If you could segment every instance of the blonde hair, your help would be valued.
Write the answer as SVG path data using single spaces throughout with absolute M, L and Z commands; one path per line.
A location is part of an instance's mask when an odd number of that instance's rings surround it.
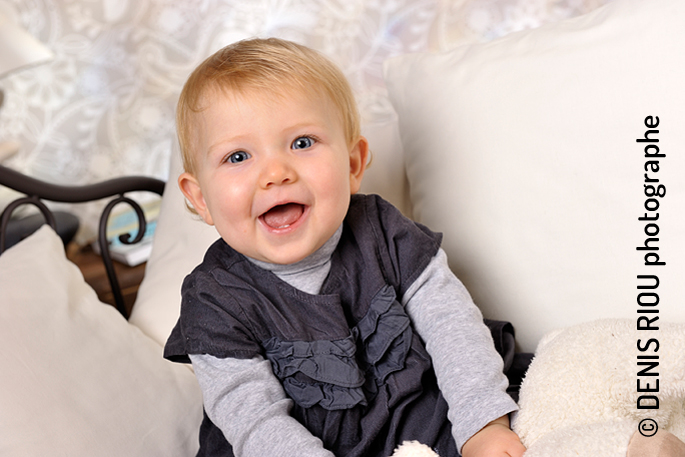
M 345 137 L 350 146 L 361 136 L 358 110 L 350 85 L 338 67 L 321 54 L 309 48 L 289 41 L 273 38 L 243 40 L 222 48 L 199 65 L 189 77 L 182 90 L 177 107 L 176 119 L 179 142 L 185 171 L 194 174 L 196 170 L 192 142 L 193 128 L 192 115 L 203 110 L 204 97 L 209 90 L 216 89 L 240 93 L 249 90 L 258 90 L 277 95 L 284 89 L 294 89 L 306 92 L 317 91 L 329 97 L 339 111 L 342 120 Z

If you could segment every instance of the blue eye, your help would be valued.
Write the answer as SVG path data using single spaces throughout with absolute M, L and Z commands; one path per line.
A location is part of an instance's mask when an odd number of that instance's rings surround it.
M 305 136 L 296 139 L 292 144 L 292 149 L 306 149 L 312 147 L 314 143 L 314 141 L 312 138 Z
M 234 163 L 239 163 L 243 162 L 247 160 L 251 157 L 250 154 L 244 151 L 236 151 L 228 156 L 226 160 L 227 162 Z

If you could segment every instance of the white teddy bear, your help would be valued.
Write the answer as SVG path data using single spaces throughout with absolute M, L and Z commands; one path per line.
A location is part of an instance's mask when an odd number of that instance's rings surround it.
M 544 337 L 540 343 L 520 390 L 520 409 L 513 422 L 513 427 L 527 448 L 526 457 L 685 457 L 685 375 L 685 324 L 658 324 L 659 330 L 643 331 L 637 330 L 635 321 L 606 319 L 590 322 L 552 332 Z M 439 457 L 430 447 L 417 442 L 404 442 L 391 457 Z M 657 405 L 646 396 L 653 395 L 658 398 L 658 409 L 640 409 L 636 406 L 641 395 L 640 405 Z M 658 392 L 637 392 L 638 380 L 640 388 L 656 390 L 658 381 Z
M 430 447 L 417 441 L 404 441 L 394 452 L 392 457 L 440 457 Z
M 589 322 L 553 332 L 543 338 L 521 386 L 519 402 L 520 409 L 512 425 L 527 449 L 526 457 L 649 457 L 685 456 L 685 396 L 685 325 L 658 323 L 659 330 L 638 331 L 635 320 L 608 319 Z M 658 409 L 638 409 L 637 404 L 657 406 L 649 395 L 658 397 Z M 638 384 L 644 392 L 637 392 Z M 656 392 L 645 392 L 648 388 Z

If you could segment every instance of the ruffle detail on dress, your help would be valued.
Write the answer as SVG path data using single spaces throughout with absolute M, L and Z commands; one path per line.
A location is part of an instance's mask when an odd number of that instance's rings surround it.
M 296 401 L 302 408 L 308 408 L 318 404 L 326 410 L 338 410 L 349 409 L 359 404 L 363 405 L 367 404 L 366 397 L 361 387 L 353 388 L 342 387 L 334 384 L 315 382 L 303 382 L 291 377 L 285 379 L 283 383 L 284 389 L 292 399 Z
M 367 404 L 362 388 L 365 381 L 355 359 L 356 346 L 351 336 L 344 339 L 332 341 L 323 340 L 311 341 L 280 341 L 273 337 L 264 343 L 267 358 L 271 361 L 274 372 L 278 378 L 282 380 L 285 391 L 297 404 L 306 408 L 318 403 L 324 408 L 330 410 L 348 409 L 358 404 Z
M 282 381 L 285 391 L 298 405 L 307 408 L 318 404 L 326 410 L 349 409 L 359 404 L 366 405 L 368 396 L 375 396 L 378 387 L 390 374 L 403 368 L 411 345 L 412 333 L 409 317 L 397 299 L 394 289 L 390 286 L 385 286 L 374 297 L 366 314 L 353 329 L 349 337 L 337 340 L 293 341 L 282 341 L 276 338 L 270 338 L 263 343 L 267 357 L 271 362 L 275 374 Z M 363 353 L 357 355 L 358 345 Z
M 390 374 L 404 368 L 406 358 L 410 349 L 413 335 L 409 318 L 401 304 L 397 301 L 395 290 L 387 284 L 373 298 L 369 310 L 353 330 L 353 334 L 362 340 L 365 353 L 364 358 L 368 365 L 366 370 L 375 380 L 377 385 L 381 385 Z M 375 392 L 375 388 L 367 384 L 367 388 Z

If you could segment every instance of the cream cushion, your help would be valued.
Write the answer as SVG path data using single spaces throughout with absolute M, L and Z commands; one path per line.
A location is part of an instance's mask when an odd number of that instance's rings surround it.
M 151 256 L 146 265 L 145 276 L 141 284 L 129 321 L 155 340 L 164 345 L 180 314 L 181 288 L 183 280 L 202 260 L 207 249 L 219 236 L 214 227 L 206 224 L 197 216 L 186 210 L 185 200 L 177 184 L 177 179 L 182 171 L 180 153 L 176 150 L 172 155 L 169 174 L 170 178 L 165 187 L 160 213 L 155 234 Z
M 66 259 L 61 239 L 47 225 L 34 234 L 0 255 L 0 359 L 2 386 L 0 390 L 0 454 L 11 456 L 32 456 L 65 455 L 79 457 L 106 456 L 193 456 L 198 450 L 197 434 L 202 415 L 201 394 L 193 373 L 186 367 L 162 359 L 162 347 L 124 319 L 114 308 L 99 302 L 95 293 L 84 281 L 79 269 Z
M 406 55 L 386 62 L 385 79 L 398 116 L 415 219 L 445 233 L 444 244 L 454 271 L 464 282 L 487 317 L 512 321 L 522 350 L 533 351 L 542 335 L 555 328 L 604 317 L 636 318 L 637 275 L 659 275 L 660 319 L 684 322 L 685 268 L 681 261 L 685 246 L 685 155 L 678 149 L 685 145 L 685 88 L 685 3 L 680 0 L 618 0 L 587 15 L 511 35 L 490 43 L 461 47 L 447 53 Z M 635 140 L 645 136 L 647 116 L 659 116 L 659 145 L 666 158 L 660 160 L 660 172 L 648 174 L 667 186 L 667 195 L 661 199 L 658 244 L 665 266 L 644 266 L 644 253 L 636 250 L 645 240 L 644 204 L 645 144 Z

